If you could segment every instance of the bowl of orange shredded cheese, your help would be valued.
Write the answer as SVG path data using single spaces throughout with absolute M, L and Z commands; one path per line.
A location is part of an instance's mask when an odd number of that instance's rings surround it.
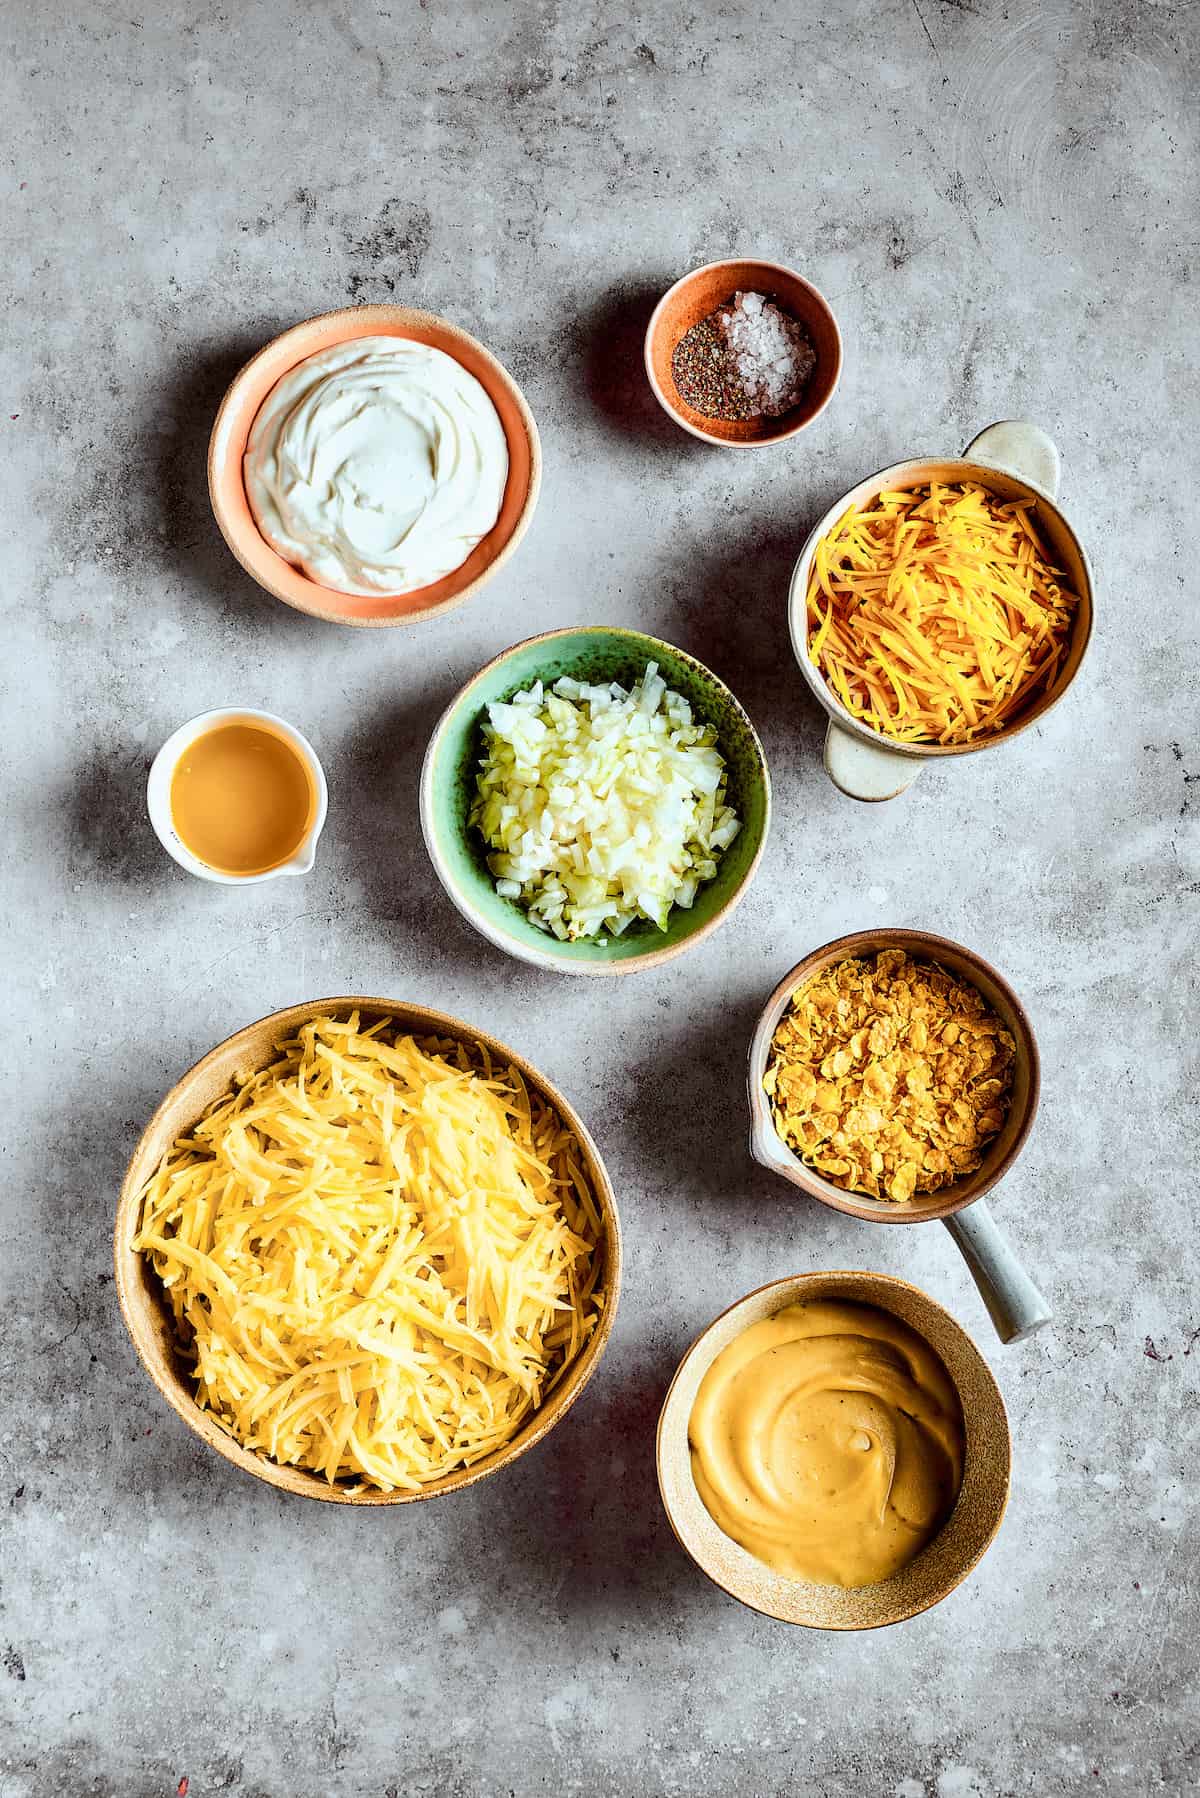
M 926 758 L 967 753 L 1012 738 L 1057 703 L 1078 671 L 1091 629 L 1092 589 L 1086 554 L 1054 500 L 1058 453 L 1037 427 L 1009 424 L 990 427 L 956 460 L 906 462 L 881 471 L 852 489 L 815 527 L 795 567 L 789 603 L 794 651 L 810 688 L 829 716 L 825 764 L 836 785 L 855 798 L 888 799 L 912 783 Z
M 185 1423 L 229 1461 L 287 1491 L 344 1503 L 400 1503 L 458 1489 L 506 1465 L 548 1433 L 595 1371 L 613 1323 L 620 1281 L 620 1230 L 613 1191 L 599 1154 L 575 1112 L 545 1078 L 502 1043 L 448 1015 L 382 1000 L 343 998 L 294 1007 L 240 1031 L 204 1058 L 168 1094 L 143 1135 L 124 1181 L 115 1228 L 116 1282 L 126 1324 L 149 1377 Z

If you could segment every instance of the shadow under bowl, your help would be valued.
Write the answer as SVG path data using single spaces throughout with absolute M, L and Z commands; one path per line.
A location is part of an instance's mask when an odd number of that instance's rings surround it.
M 620 1223 L 612 1185 L 598 1149 L 574 1109 L 545 1076 L 505 1044 L 449 1014 L 379 998 L 343 996 L 300 1004 L 268 1016 L 234 1034 L 198 1062 L 165 1096 L 140 1139 L 123 1182 L 114 1227 L 115 1281 L 122 1313 L 136 1352 L 152 1382 L 183 1422 L 209 1447 L 247 1473 L 285 1492 L 339 1504 L 374 1506 L 426 1500 L 468 1487 L 505 1467 L 543 1439 L 572 1405 L 595 1371 L 611 1334 L 620 1291 L 622 1248 Z M 516 1067 L 529 1088 L 550 1104 L 578 1141 L 583 1173 L 600 1214 L 602 1266 L 596 1289 L 604 1298 L 597 1325 L 575 1360 L 562 1370 L 545 1400 L 507 1443 L 482 1460 L 440 1478 L 417 1491 L 350 1490 L 302 1468 L 277 1463 L 264 1454 L 244 1448 L 195 1402 L 193 1376 L 181 1351 L 173 1320 L 154 1267 L 133 1245 L 139 1226 L 141 1189 L 173 1142 L 239 1081 L 269 1064 L 281 1044 L 315 1016 L 344 1016 L 356 1010 L 369 1022 L 385 1017 L 418 1038 L 435 1037 L 463 1043 L 470 1055 L 485 1049 L 494 1064 Z
M 420 803 L 422 828 L 430 858 L 446 892 L 461 914 L 489 941 L 515 957 L 549 970 L 582 974 L 622 974 L 655 967 L 697 945 L 729 918 L 752 881 L 766 843 L 771 813 L 770 779 L 764 752 L 748 715 L 721 680 L 687 652 L 642 632 L 597 625 L 552 631 L 518 644 L 490 662 L 455 696 L 433 732 L 422 769 Z M 727 798 L 741 820 L 741 831 L 719 860 L 717 875 L 701 887 L 691 909 L 673 908 L 665 932 L 648 922 L 633 923 L 621 937 L 564 943 L 533 925 L 518 903 L 497 894 L 483 838 L 469 822 L 483 746 L 482 723 L 488 703 L 507 700 L 539 679 L 547 686 L 565 675 L 593 685 L 616 681 L 628 688 L 638 680 L 651 660 L 668 686 L 688 699 L 697 721 L 715 726 L 728 773 Z
M 657 1464 L 660 1495 L 676 1538 L 698 1567 L 726 1593 L 758 1612 L 789 1623 L 827 1630 L 866 1630 L 901 1622 L 939 1603 L 974 1569 L 997 1533 L 1006 1508 L 1011 1476 L 1011 1439 L 1002 1395 L 979 1350 L 953 1317 L 919 1288 L 891 1276 L 863 1270 L 806 1273 L 774 1281 L 733 1304 L 703 1332 L 682 1359 L 665 1399 L 658 1428 Z M 887 1311 L 920 1335 L 939 1356 L 958 1393 L 966 1433 L 963 1478 L 955 1507 L 941 1531 L 910 1564 L 884 1582 L 859 1588 L 846 1588 L 789 1578 L 764 1564 L 724 1533 L 705 1507 L 693 1478 L 688 1433 L 691 1414 L 701 1381 L 718 1354 L 743 1331 L 791 1304 L 819 1300 L 850 1301 Z
M 650 387 L 662 407 L 675 422 L 698 439 L 723 447 L 746 449 L 778 443 L 799 433 L 825 409 L 839 381 L 842 362 L 841 336 L 833 311 L 818 289 L 797 272 L 777 263 L 748 259 L 713 262 L 682 277 L 662 297 L 652 315 L 645 335 L 644 356 Z M 760 292 L 797 318 L 806 331 L 817 359 L 798 403 L 781 416 L 724 421 L 696 411 L 681 395 L 673 371 L 674 351 L 687 332 L 740 291 Z
M 344 308 L 300 323 L 266 344 L 235 377 L 218 411 L 210 440 L 208 466 L 210 500 L 217 523 L 233 555 L 262 588 L 288 605 L 325 621 L 360 626 L 407 624 L 450 610 L 473 595 L 506 564 L 524 536 L 535 509 L 541 481 L 541 443 L 532 413 L 514 378 L 484 346 L 460 328 L 431 313 L 391 304 Z M 509 473 L 497 523 L 460 566 L 430 585 L 403 594 L 353 595 L 321 585 L 278 555 L 260 533 L 245 491 L 243 462 L 250 430 L 262 405 L 279 381 L 301 362 L 344 343 L 373 336 L 388 336 L 431 346 L 451 356 L 481 383 L 499 414 L 508 446 Z

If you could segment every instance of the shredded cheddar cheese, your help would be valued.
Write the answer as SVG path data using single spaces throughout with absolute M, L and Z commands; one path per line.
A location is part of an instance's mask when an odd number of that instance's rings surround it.
M 1050 562 L 1033 520 L 1034 500 L 1004 501 L 976 484 L 933 484 L 908 491 L 883 491 L 864 509 L 848 511 L 817 545 L 807 595 L 810 658 L 849 713 L 880 733 L 901 741 L 952 744 L 972 742 L 1001 731 L 1037 697 L 1050 694 L 1061 681 L 1077 599 Z
M 356 1013 L 345 1021 L 319 1017 L 280 1047 L 278 1058 L 214 1104 L 191 1132 L 174 1143 L 144 1188 L 137 1244 L 157 1269 L 194 1370 L 198 1400 L 242 1445 L 285 1463 L 375 1488 L 415 1490 L 490 1453 L 510 1439 L 585 1343 L 597 1321 L 600 1221 L 573 1135 L 515 1071 L 472 1061 L 458 1042 L 386 1037 L 386 1019 L 363 1029 Z

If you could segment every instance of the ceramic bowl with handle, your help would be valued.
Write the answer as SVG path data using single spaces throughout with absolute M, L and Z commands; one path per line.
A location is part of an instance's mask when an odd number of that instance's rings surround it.
M 902 928 L 853 933 L 819 948 L 790 970 L 768 999 L 755 1030 L 749 1052 L 748 1093 L 751 1119 L 750 1150 L 754 1159 L 820 1202 L 864 1221 L 887 1224 L 916 1224 L 940 1218 L 947 1226 L 966 1260 L 1001 1340 L 1010 1343 L 1027 1337 L 1051 1320 L 1049 1305 L 1021 1264 L 982 1199 L 1014 1164 L 1033 1126 L 1040 1094 L 1040 1061 L 1032 1026 L 1016 993 L 988 962 L 962 945 L 930 933 Z M 851 957 L 865 958 L 887 949 L 901 949 L 914 959 L 934 962 L 976 987 L 1016 1041 L 1011 1098 L 1003 1127 L 986 1149 L 980 1167 L 948 1185 L 900 1203 L 840 1188 L 801 1160 L 779 1136 L 763 1084 L 774 1034 L 798 987 L 827 968 Z
M 765 755 L 750 719 L 728 687 L 696 658 L 663 640 L 620 626 L 585 626 L 547 632 L 501 653 L 459 691 L 434 729 L 424 762 L 420 786 L 420 816 L 426 846 L 438 877 L 457 910 L 485 937 L 508 954 L 545 969 L 576 974 L 613 975 L 649 970 L 699 944 L 729 918 L 751 883 L 765 847 L 771 815 L 771 786 Z M 655 662 L 668 687 L 688 699 L 696 722 L 714 726 L 727 769 L 727 799 L 741 820 L 740 832 L 719 860 L 715 877 L 701 885 L 691 908 L 672 907 L 665 932 L 648 922 L 634 921 L 621 936 L 563 941 L 534 925 L 515 900 L 499 896 L 487 862 L 487 845 L 469 820 L 483 748 L 482 724 L 488 703 L 507 700 L 540 679 L 546 687 L 564 675 L 592 685 L 616 681 L 628 689 L 642 677 L 648 662 Z
M 1079 671 L 1090 637 L 1093 618 L 1093 581 L 1085 548 L 1057 503 L 1061 456 L 1048 434 L 1032 423 L 1016 420 L 996 423 L 979 434 L 957 458 L 918 458 L 890 466 L 862 480 L 831 507 L 810 533 L 793 571 L 788 598 L 789 626 L 794 654 L 812 694 L 829 718 L 823 762 L 831 780 L 845 795 L 868 802 L 894 798 L 914 783 L 926 761 L 972 753 L 1007 743 L 1047 713 L 1063 697 Z M 1001 731 L 973 742 L 943 745 L 902 743 L 891 739 L 851 716 L 810 658 L 807 595 L 816 547 L 847 511 L 868 505 L 884 490 L 908 490 L 932 483 L 976 482 L 1003 500 L 1032 500 L 1037 526 L 1078 601 L 1066 660 L 1053 692 L 1039 696 Z
M 998 1532 L 1006 1507 L 1011 1475 L 1011 1441 L 1004 1404 L 998 1386 L 979 1350 L 954 1318 L 920 1289 L 893 1276 L 865 1271 L 809 1272 L 772 1282 L 735 1303 L 706 1329 L 683 1357 L 664 1401 L 657 1433 L 656 1457 L 660 1494 L 673 1530 L 682 1547 L 715 1584 L 747 1606 L 784 1622 L 829 1630 L 866 1630 L 904 1621 L 943 1600 L 976 1566 Z M 963 1478 L 954 1509 L 938 1534 L 914 1560 L 887 1580 L 865 1587 L 849 1588 L 790 1578 L 763 1563 L 723 1532 L 704 1505 L 693 1477 L 688 1433 L 691 1413 L 701 1381 L 718 1355 L 745 1330 L 793 1303 L 835 1301 L 865 1304 L 889 1312 L 922 1337 L 940 1358 L 959 1395 L 965 1434 Z
M 394 304 L 348 307 L 306 320 L 281 334 L 261 349 L 234 378 L 219 409 L 211 434 L 208 462 L 209 491 L 215 518 L 233 555 L 262 588 L 290 606 L 326 621 L 356 626 L 404 625 L 448 611 L 474 594 L 508 562 L 526 532 L 536 506 L 541 480 L 541 448 L 536 423 L 517 383 L 494 355 L 463 329 L 434 314 Z M 508 477 L 497 522 L 461 565 L 428 586 L 399 594 L 353 595 L 317 583 L 298 567 L 284 560 L 260 533 L 246 494 L 243 465 L 250 428 L 267 398 L 285 374 L 313 356 L 364 337 L 392 337 L 431 346 L 454 359 L 480 382 L 494 405 L 505 434 L 509 459 Z
M 370 1506 L 425 1500 L 464 1488 L 505 1467 L 541 1440 L 573 1404 L 598 1366 L 614 1323 L 621 1281 L 621 1229 L 613 1187 L 594 1141 L 568 1101 L 539 1071 L 503 1043 L 453 1016 L 400 1001 L 365 997 L 337 997 L 300 1004 L 268 1016 L 239 1031 L 211 1051 L 170 1089 L 142 1134 L 123 1181 L 114 1227 L 115 1280 L 122 1314 L 139 1359 L 154 1385 L 187 1427 L 225 1460 L 284 1492 L 336 1503 Z M 434 1037 L 462 1043 L 472 1058 L 484 1051 L 493 1066 L 511 1066 L 554 1110 L 578 1142 L 581 1168 L 601 1221 L 599 1294 L 602 1300 L 599 1320 L 586 1343 L 510 1440 L 480 1461 L 446 1475 L 415 1491 L 350 1489 L 303 1468 L 282 1464 L 242 1446 L 196 1403 L 192 1373 L 180 1350 L 173 1321 L 154 1268 L 133 1245 L 139 1228 L 142 1188 L 171 1144 L 235 1084 L 273 1061 L 280 1045 L 314 1017 L 344 1017 L 355 1010 L 368 1022 L 386 1018 L 418 1038 Z

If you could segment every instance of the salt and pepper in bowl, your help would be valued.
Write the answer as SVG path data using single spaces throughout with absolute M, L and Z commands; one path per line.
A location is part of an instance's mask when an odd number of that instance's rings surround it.
M 670 418 L 702 441 L 731 448 L 759 447 L 792 437 L 819 416 L 831 398 L 841 373 L 842 349 L 836 318 L 821 292 L 797 272 L 774 262 L 746 259 L 715 262 L 687 274 L 667 291 L 654 311 L 646 333 L 644 359 L 651 390 Z

